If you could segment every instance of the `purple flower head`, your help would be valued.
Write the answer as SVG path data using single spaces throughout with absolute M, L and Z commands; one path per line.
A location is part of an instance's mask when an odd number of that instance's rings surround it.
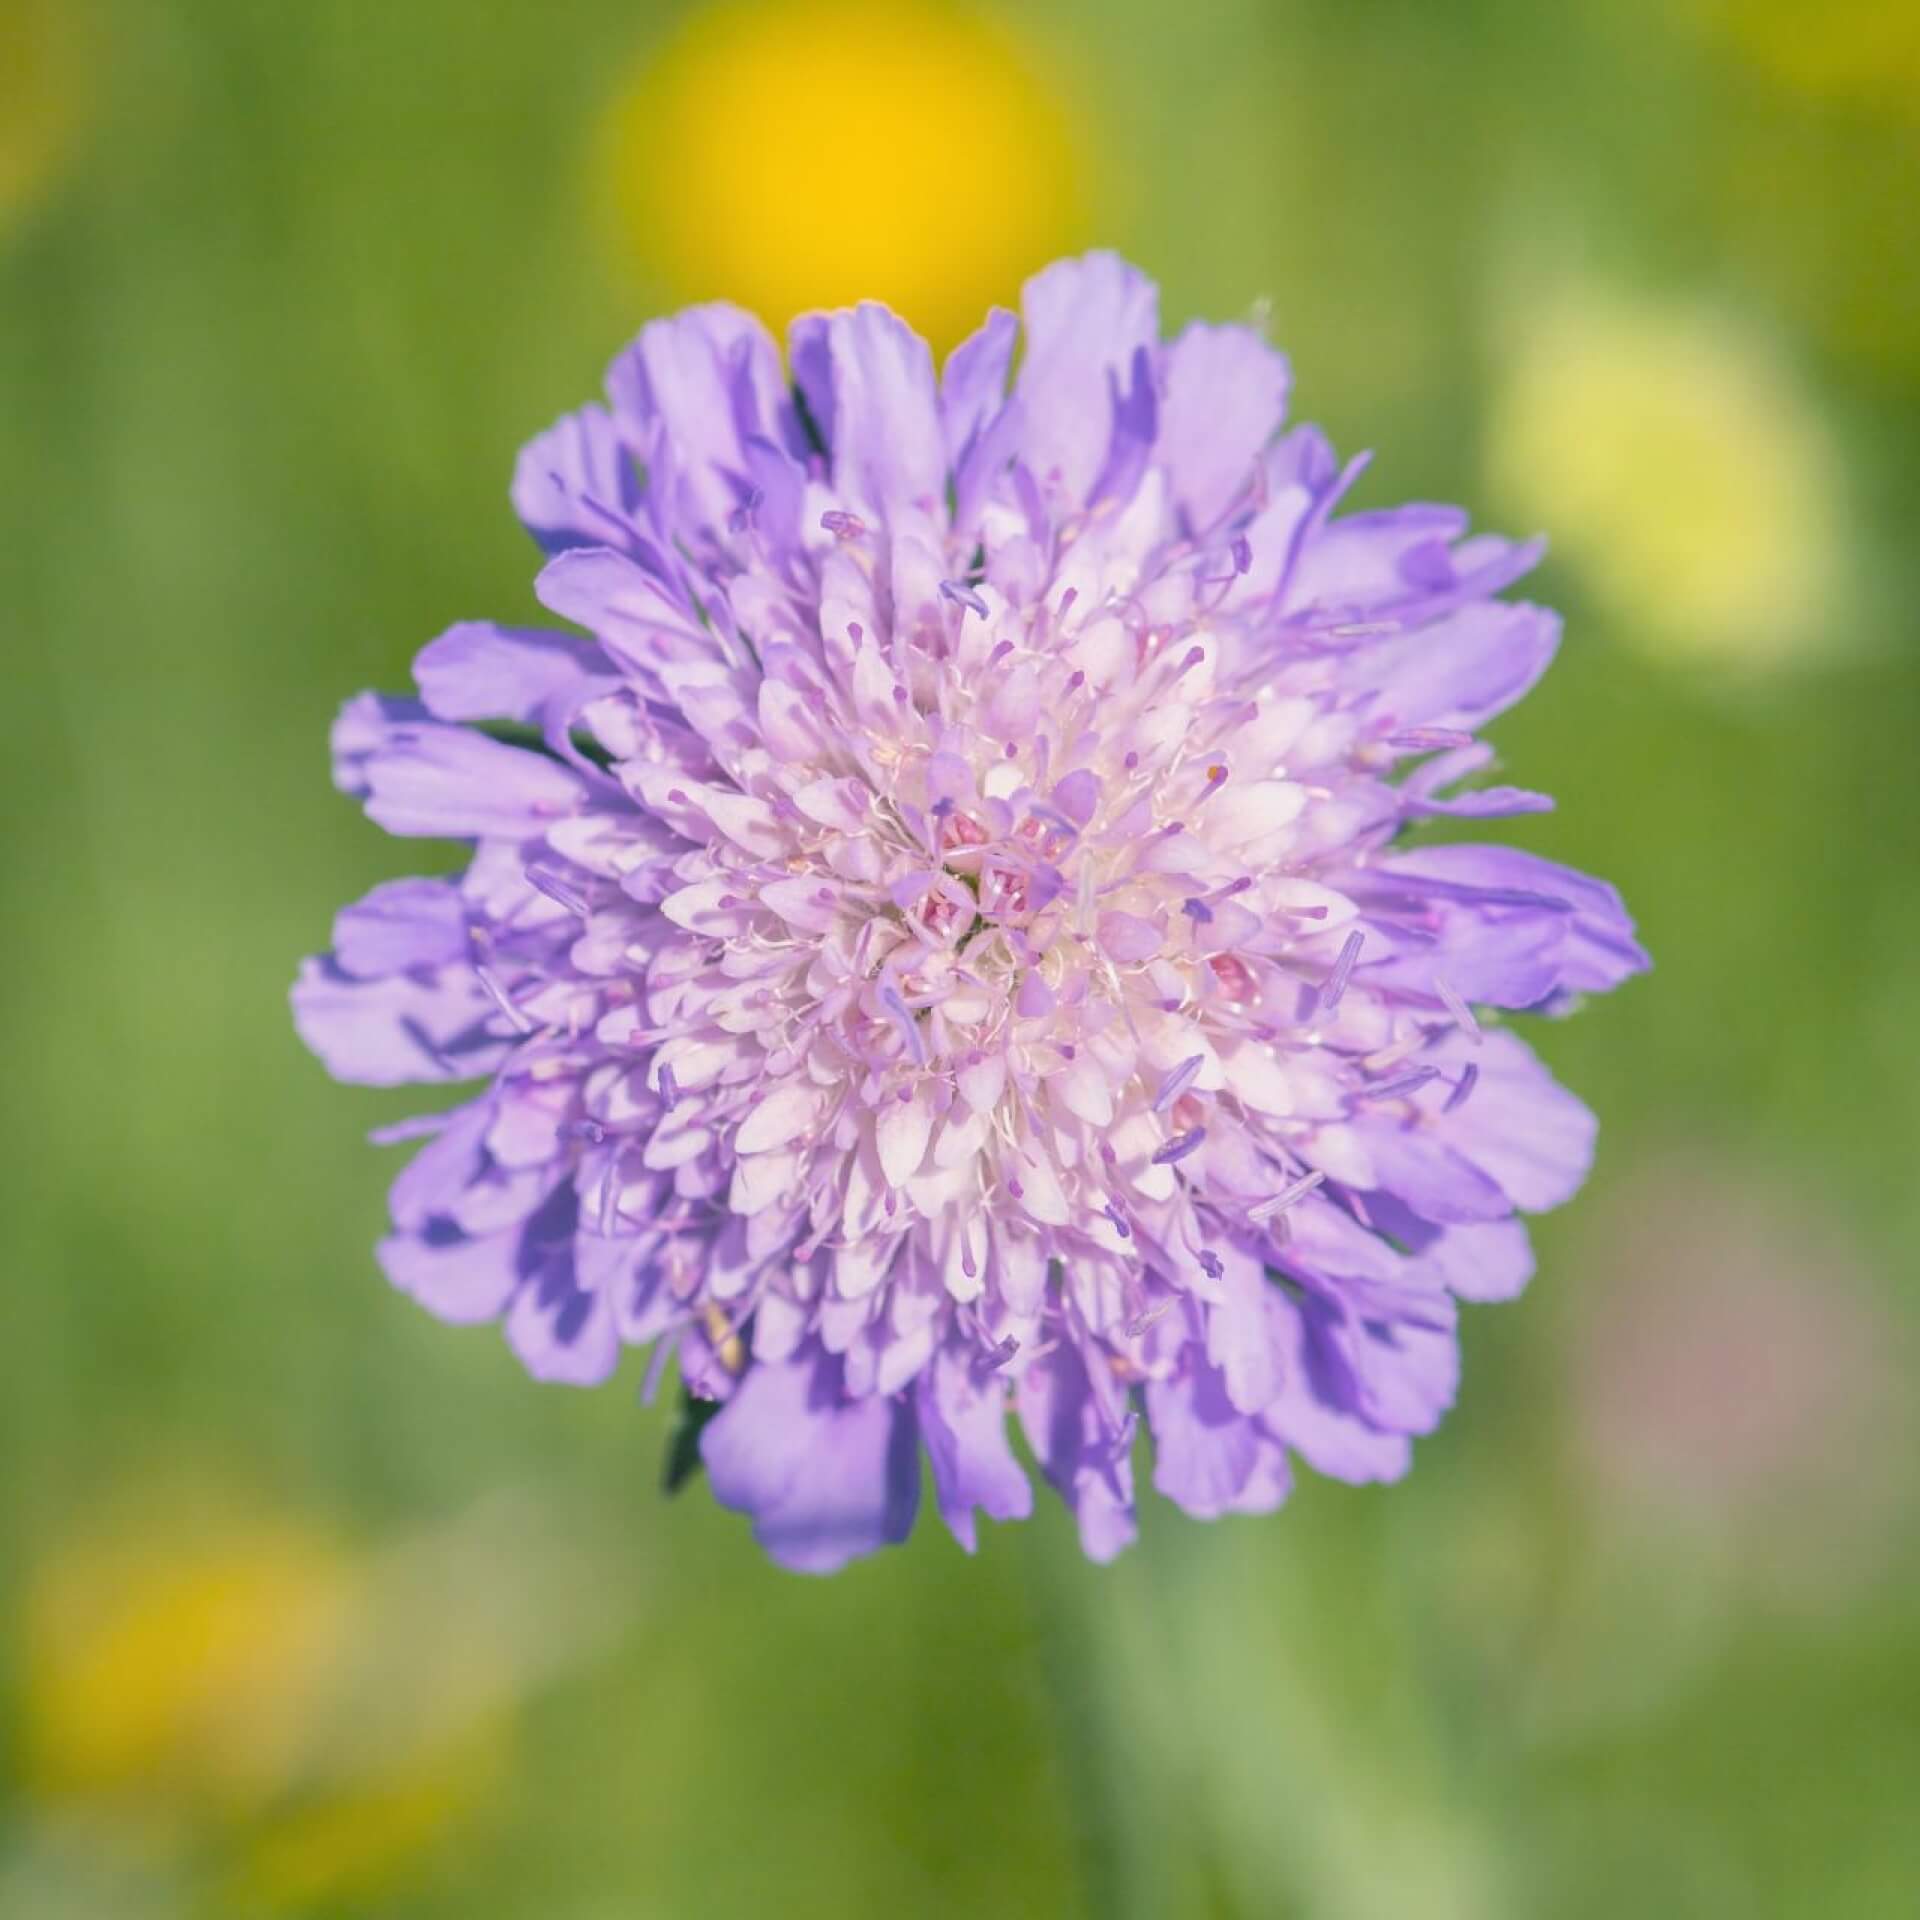
M 521 455 L 512 498 L 548 558 L 536 591 L 573 632 L 458 625 L 420 654 L 417 702 L 360 696 L 335 727 L 336 778 L 389 832 L 472 841 L 463 875 L 386 884 L 346 911 L 293 992 L 299 1030 L 337 1076 L 371 1083 L 479 1080 L 397 1180 L 382 1261 L 392 1281 L 448 1321 L 496 1320 L 537 1378 L 593 1384 L 633 1345 L 677 1358 L 711 1485 L 785 1566 L 825 1572 L 910 1531 L 926 1452 L 944 1522 L 971 1549 L 977 1515 L 1023 1517 L 1033 1496 L 1007 1437 L 1011 1415 L 1100 1560 L 1134 1537 L 1133 1432 L 1145 1420 L 1159 1491 L 1200 1517 L 1279 1505 L 1294 1455 L 1350 1481 L 1396 1477 L 1455 1391 L 1457 1301 L 1511 1298 L 1532 1266 L 1521 1215 L 1568 1199 L 1588 1168 L 1594 1124 L 1497 1015 L 1561 1009 L 1647 964 L 1610 887 L 1498 844 L 1418 844 L 1423 819 L 1534 810 L 1537 795 L 1461 783 L 1488 763 L 1476 731 L 1540 677 L 1558 640 L 1551 612 L 1494 598 L 1537 558 L 1439 506 L 1337 513 L 1354 477 L 1311 426 L 1281 432 L 1288 365 L 1251 330 L 1196 325 L 1162 345 L 1153 284 L 1109 254 L 1051 266 L 1025 288 L 1018 377 L 1013 314 L 996 311 L 936 375 L 925 343 L 878 305 L 797 322 L 787 358 L 748 315 L 712 305 L 651 324 L 610 370 L 608 400 L 562 420 Z

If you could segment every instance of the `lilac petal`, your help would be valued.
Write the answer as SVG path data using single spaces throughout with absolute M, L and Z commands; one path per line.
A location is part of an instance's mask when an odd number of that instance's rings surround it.
M 555 1183 L 555 1169 L 546 1163 L 513 1168 L 500 1166 L 487 1149 L 486 1138 L 499 1110 L 497 1096 L 491 1094 L 449 1113 L 443 1130 L 415 1155 L 395 1180 L 388 1197 L 393 1224 L 403 1234 L 443 1234 L 451 1228 L 472 1239 L 527 1221 L 549 1200 Z
M 456 884 L 445 879 L 407 878 L 384 883 L 335 917 L 332 958 L 343 972 L 364 979 L 410 970 L 467 962 L 470 956 L 466 905 Z
M 1056 263 L 1025 283 L 1022 300 L 1026 347 L 1015 390 L 1022 412 L 1025 463 L 1043 480 L 1056 471 L 1070 501 L 1085 501 L 1108 458 L 1113 438 L 1110 384 L 1130 375 L 1136 353 L 1153 349 L 1157 332 L 1157 288 L 1113 253 L 1097 253 Z
M 727 1404 L 702 1432 L 701 1451 L 717 1500 L 752 1517 L 756 1539 L 776 1561 L 794 1571 L 826 1574 L 879 1547 L 905 1540 L 912 1527 L 920 1491 L 914 1414 L 905 1399 L 844 1397 L 839 1362 L 819 1352 L 786 1363 L 752 1363 Z
M 503 627 L 487 622 L 463 622 L 445 631 L 421 651 L 414 662 L 414 676 L 427 710 L 441 720 L 504 719 L 535 723 L 550 705 L 571 703 L 575 711 L 613 667 L 597 647 L 565 633 Z
M 1583 1183 L 1592 1161 L 1597 1124 L 1588 1108 L 1552 1078 L 1525 1044 L 1509 1032 L 1489 1033 L 1471 1059 L 1480 1069 L 1472 1097 L 1445 1120 L 1445 1135 L 1458 1154 L 1498 1185 L 1515 1206 L 1535 1213 L 1568 1201 Z M 1468 1060 L 1465 1045 L 1451 1041 L 1448 1046 L 1462 1064 Z
M 499 1034 L 497 1009 L 469 968 L 450 968 L 426 975 L 398 974 L 365 981 L 348 974 L 329 958 L 305 961 L 290 996 L 298 1035 L 338 1079 L 359 1084 L 389 1086 L 470 1078 L 494 1071 L 513 1043 Z
M 344 794 L 363 799 L 367 792 L 366 763 L 371 755 L 385 746 L 394 728 L 429 718 L 421 702 L 365 692 L 347 700 L 336 717 L 329 738 L 334 784 Z
M 1154 958 L 1164 946 L 1163 936 L 1154 924 L 1135 915 L 1111 910 L 1099 916 L 1096 925 L 1096 941 L 1102 951 L 1110 958 L 1123 964 L 1143 962 Z
M 946 454 L 935 391 L 931 355 L 925 342 L 884 306 L 867 301 L 853 310 L 825 316 L 824 355 L 831 396 L 830 410 L 820 421 L 828 439 L 834 486 L 841 496 L 887 521 L 910 509 L 932 510 L 944 499 Z
M 1368 979 L 1375 988 L 1425 999 L 1438 972 L 1470 1002 L 1502 1008 L 1531 1008 L 1559 988 L 1566 962 L 1571 917 L 1563 903 L 1528 895 L 1492 900 L 1462 899 L 1428 890 L 1420 881 L 1399 875 L 1391 856 L 1352 878 L 1351 893 L 1366 913 L 1372 933 Z
M 1375 1166 L 1379 1186 L 1398 1197 L 1419 1216 L 1440 1225 L 1500 1220 L 1511 1213 L 1514 1205 L 1501 1185 L 1449 1143 L 1457 1137 L 1457 1129 L 1450 1127 L 1443 1138 L 1428 1130 L 1423 1122 L 1375 1121 L 1370 1119 L 1359 1127 L 1366 1151 Z
M 1467 515 L 1456 507 L 1420 504 L 1351 514 L 1326 525 L 1304 548 L 1288 582 L 1281 606 L 1287 614 L 1312 609 L 1355 617 L 1390 610 L 1452 579 L 1446 555 L 1450 544 L 1467 532 Z
M 930 1462 L 941 1516 L 960 1545 L 970 1553 L 976 1549 L 976 1507 L 997 1521 L 1028 1518 L 1033 1505 L 1031 1484 L 1013 1453 L 1006 1431 L 1008 1409 L 1004 1381 L 999 1374 L 986 1372 L 965 1349 L 943 1348 L 919 1378 L 916 1396 L 920 1427 Z
M 719 651 L 679 592 L 653 570 L 625 554 L 605 548 L 575 548 L 554 557 L 535 579 L 535 592 L 544 607 L 592 632 L 617 663 L 644 680 L 654 678 L 663 659 L 717 660 Z
M 756 317 L 726 303 L 711 303 L 650 323 L 609 371 L 607 385 L 617 421 L 640 446 L 664 441 L 676 455 L 669 510 L 696 527 L 723 530 L 748 485 L 748 438 L 771 439 L 786 392 L 776 345 Z
M 1145 1394 L 1155 1451 L 1154 1485 L 1196 1519 L 1212 1519 L 1229 1512 L 1265 1512 L 1283 1503 L 1290 1486 L 1282 1447 L 1254 1420 L 1231 1404 L 1220 1372 L 1191 1350 L 1173 1379 L 1149 1381 Z
M 359 761 L 367 812 L 378 824 L 399 835 L 448 838 L 490 837 L 530 839 L 580 806 L 583 790 L 579 775 L 545 755 L 505 744 L 468 728 L 427 721 L 404 720 L 385 724 L 380 739 Z
M 1524 697 L 1553 660 L 1561 635 L 1561 619 L 1550 610 L 1528 604 L 1485 602 L 1466 607 L 1416 634 L 1395 637 L 1355 651 L 1340 677 L 1357 691 L 1372 692 L 1376 710 L 1388 716 L 1397 728 L 1428 726 L 1473 731 Z
M 1288 361 L 1250 328 L 1194 323 L 1184 330 L 1164 353 L 1165 398 L 1161 411 L 1158 457 L 1168 469 L 1176 498 L 1194 531 L 1211 527 L 1252 480 L 1259 452 L 1280 428 L 1291 380 Z
M 498 1318 L 521 1284 L 519 1253 L 522 1230 L 517 1226 L 470 1239 L 448 1226 L 430 1226 L 426 1233 L 393 1235 L 379 1243 L 377 1254 L 390 1282 L 439 1318 L 453 1324 L 478 1323 Z
M 1407 1248 L 1409 1266 L 1443 1285 L 1459 1299 L 1481 1302 L 1505 1301 L 1518 1297 L 1532 1276 L 1535 1264 L 1527 1231 L 1519 1220 L 1438 1228 L 1403 1209 L 1390 1195 L 1374 1194 L 1367 1199 L 1369 1214 L 1376 1227 Z
M 1158 432 L 1158 404 L 1152 358 L 1147 347 L 1136 348 L 1125 383 L 1116 370 L 1109 373 L 1111 432 L 1106 459 L 1088 498 L 1090 506 L 1105 501 L 1131 501 L 1150 461 Z
M 621 1347 L 612 1301 L 606 1294 L 579 1285 L 571 1246 L 547 1249 L 515 1299 L 505 1325 L 508 1343 L 532 1377 L 545 1382 L 589 1386 L 606 1381 L 618 1363 Z
M 1220 1371 L 1226 1398 L 1241 1413 L 1256 1413 L 1268 1406 L 1282 1391 L 1285 1380 L 1285 1353 L 1278 1340 L 1269 1298 L 1275 1291 L 1259 1259 L 1230 1244 L 1218 1248 L 1223 1298 L 1206 1309 L 1206 1359 Z
M 939 406 L 947 466 L 958 475 L 986 427 L 1005 404 L 1009 370 L 1018 328 L 1016 317 L 1004 308 L 993 308 L 984 324 L 951 352 L 941 372 Z
M 1017 1404 L 1023 1430 L 1045 1474 L 1075 1514 L 1084 1551 L 1098 1562 L 1110 1561 L 1136 1537 L 1131 1464 L 1124 1449 L 1101 1420 L 1081 1356 L 1074 1345 L 1066 1343 L 1028 1365 L 1018 1379 Z
M 1312 1302 L 1300 1307 L 1276 1294 L 1270 1307 L 1287 1352 L 1286 1385 L 1281 1395 L 1263 1411 L 1260 1422 L 1322 1474 L 1353 1483 L 1399 1479 L 1411 1465 L 1411 1451 L 1405 1434 L 1379 1428 L 1359 1410 L 1353 1372 L 1330 1337 L 1331 1320 L 1325 1310 Z
M 1616 890 L 1606 883 L 1530 853 L 1495 845 L 1451 844 L 1394 855 L 1377 863 L 1380 874 L 1390 879 L 1414 879 L 1470 904 L 1489 905 L 1527 896 L 1555 906 L 1568 915 L 1565 950 L 1559 970 L 1559 984 L 1573 992 L 1598 992 L 1610 989 L 1650 964 Z M 1463 991 L 1469 991 L 1450 965 L 1447 973 Z
M 639 473 L 612 417 L 602 406 L 590 405 L 560 419 L 523 449 L 517 463 L 510 495 L 516 514 L 541 546 L 551 554 L 573 545 L 603 545 L 618 536 L 620 520 L 630 519 L 639 504 Z
M 1078 827 L 1085 828 L 1091 823 L 1098 810 L 1101 796 L 1101 783 L 1091 771 L 1083 768 L 1069 773 L 1055 785 L 1052 795 L 1052 804 Z

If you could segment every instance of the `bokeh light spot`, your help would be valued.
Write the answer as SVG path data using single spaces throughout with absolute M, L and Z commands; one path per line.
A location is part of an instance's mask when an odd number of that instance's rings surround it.
M 602 156 L 620 244 L 630 263 L 686 298 L 729 298 L 758 311 L 777 329 L 797 312 L 880 297 L 942 348 L 965 336 L 993 302 L 1009 303 L 1026 273 L 1085 240 L 1088 163 L 1080 127 L 1034 48 L 994 17 L 932 0 L 737 1 L 703 9 L 644 63 L 610 110 Z
M 1489 481 L 1509 511 L 1550 532 L 1624 636 L 1656 654 L 1756 672 L 1831 655 L 1845 640 L 1839 607 L 1838 454 L 1827 427 L 1792 374 L 1761 339 L 1710 309 L 1630 300 L 1602 286 L 1575 285 L 1531 307 L 1507 347 L 1508 373 L 1495 399 L 1488 435 Z

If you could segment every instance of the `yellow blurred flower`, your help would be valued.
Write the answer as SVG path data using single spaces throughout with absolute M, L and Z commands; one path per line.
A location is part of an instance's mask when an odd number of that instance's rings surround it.
M 1803 0 L 1692 0 L 1692 11 L 1699 24 L 1780 85 L 1810 98 L 1891 110 L 1920 119 L 1920 10 L 1899 0 L 1828 0 L 1816 7 Z
M 0 0 L 0 233 L 40 197 L 56 173 L 90 105 L 87 9 L 80 0 Z
M 599 159 L 621 245 L 631 260 L 686 298 L 728 297 L 758 311 L 778 329 L 797 311 L 883 298 L 941 348 L 966 335 L 992 302 L 1008 303 L 1027 272 L 1085 240 L 1086 156 L 1078 125 L 1031 49 L 993 16 L 940 0 L 736 0 L 703 8 L 640 68 L 609 112 Z
M 171 1827 L 208 1814 L 231 1818 L 255 1811 L 285 1787 L 328 1664 L 338 1655 L 354 1596 L 350 1566 L 329 1538 L 300 1522 L 222 1520 L 179 1539 L 163 1529 L 72 1543 L 35 1568 L 25 1608 L 26 1684 L 24 1711 L 29 1783 L 46 1800 L 119 1801 L 144 1822 Z
M 1687 655 L 1743 672 L 1830 653 L 1840 642 L 1839 460 L 1830 433 L 1797 382 L 1762 340 L 1709 309 L 1628 299 L 1608 288 L 1576 284 L 1545 300 L 1528 301 L 1502 351 L 1506 373 L 1493 405 L 1487 448 L 1490 483 L 1509 512 L 1546 531 L 1630 638 L 1658 655 Z
M 498 1788 L 507 1771 L 513 1708 L 533 1683 L 605 1644 L 604 1582 L 548 1515 L 496 1500 L 444 1528 L 370 1552 L 350 1551 L 318 1524 L 176 1489 L 53 1549 L 30 1570 L 23 1613 L 22 1788 L 36 1816 L 154 1873 L 208 1877 L 211 1899 L 248 1913 L 308 1909 L 389 1885 Z

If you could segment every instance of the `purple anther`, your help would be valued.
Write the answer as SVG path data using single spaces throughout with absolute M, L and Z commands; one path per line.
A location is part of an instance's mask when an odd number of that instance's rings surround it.
M 962 582 L 948 579 L 941 581 L 939 590 L 942 596 L 983 618 L 989 617 L 989 607 L 977 591 Z
M 1248 1221 L 1259 1222 L 1282 1213 L 1322 1185 L 1326 1177 L 1323 1171 L 1316 1170 L 1293 1182 L 1278 1193 L 1248 1209 Z
M 1211 908 L 1199 897 L 1187 897 L 1182 904 L 1182 912 L 1196 923 L 1203 924 L 1212 922 L 1214 918 Z
M 1151 1163 L 1157 1165 L 1172 1165 L 1187 1157 L 1198 1149 L 1205 1140 L 1207 1130 L 1203 1127 L 1197 1127 L 1169 1141 L 1151 1156 Z
M 662 1064 L 657 1074 L 658 1090 L 666 1111 L 672 1111 L 677 1104 L 681 1096 L 676 1077 L 670 1065 Z
M 581 918 L 589 917 L 590 907 L 584 896 L 550 871 L 539 866 L 531 865 L 525 869 L 525 876 L 531 886 L 567 911 Z
M 1195 1082 L 1204 1066 L 1205 1056 L 1195 1055 L 1184 1060 L 1166 1074 L 1152 1104 L 1152 1110 L 1157 1113 L 1165 1111 Z
M 1422 1067 L 1380 1085 L 1367 1087 L 1362 1090 L 1365 1097 L 1372 1099 L 1392 1098 L 1411 1093 L 1440 1077 L 1438 1069 L 1431 1067 Z
M 1442 1106 L 1442 1113 L 1450 1113 L 1464 1104 L 1471 1094 L 1479 1077 L 1479 1069 L 1477 1065 L 1470 1063 L 1465 1066 L 1459 1079 L 1455 1084 Z
M 1245 575 L 1251 568 L 1253 556 L 1250 541 L 1244 534 L 1235 538 L 1230 549 L 1233 564 L 1236 575 Z
M 1330 1012 L 1336 1008 L 1346 989 L 1364 942 L 1364 934 L 1356 929 L 1346 937 L 1323 989 L 1322 1003 L 1325 1010 Z
M 842 540 L 858 538 L 866 532 L 865 522 L 856 514 L 839 510 L 830 510 L 820 515 L 820 526 Z

